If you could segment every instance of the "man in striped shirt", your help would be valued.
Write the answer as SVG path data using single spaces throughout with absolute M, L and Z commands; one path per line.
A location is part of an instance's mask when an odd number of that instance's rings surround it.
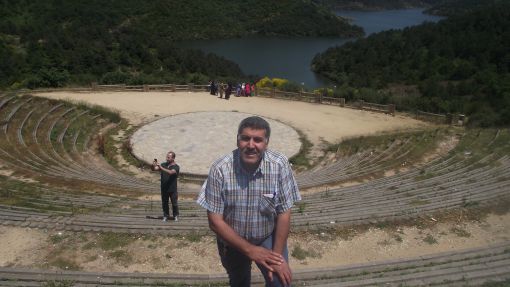
M 207 181 L 203 185 L 197 203 L 207 209 L 210 228 L 217 234 L 218 248 L 222 263 L 228 273 L 231 286 L 250 286 L 251 264 L 254 260 L 264 276 L 267 286 L 290 286 L 292 276 L 288 261 L 287 239 L 290 228 L 291 208 L 294 202 L 301 200 L 297 185 L 287 158 L 280 153 L 267 149 L 270 135 L 270 127 L 267 121 L 259 117 L 254 116 L 244 119 L 239 125 L 237 137 L 237 149 L 215 161 L 211 167 Z

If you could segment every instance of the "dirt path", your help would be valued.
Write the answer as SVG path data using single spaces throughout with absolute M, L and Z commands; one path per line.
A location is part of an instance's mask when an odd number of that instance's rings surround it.
M 204 92 L 191 93 L 187 92 L 113 92 L 90 93 L 53 92 L 34 94 L 38 96 L 59 99 L 66 99 L 105 106 L 120 111 L 122 116 L 134 124 L 151 121 L 160 117 L 196 111 L 235 111 L 256 114 L 278 120 L 304 132 L 312 143 L 318 145 L 325 141 L 332 143 L 351 137 L 378 133 L 386 131 L 412 129 L 425 126 L 422 122 L 399 115 L 394 117 L 383 114 L 333 106 L 255 97 L 251 98 L 241 97 L 233 97 L 229 101 L 223 100 Z M 235 127 L 238 123 L 232 123 Z
M 159 237 L 143 235 L 131 235 L 126 246 L 108 250 L 101 249 L 101 238 L 96 234 L 76 234 L 68 232 L 45 231 L 34 229 L 6 227 L 0 227 L 0 266 L 23 267 L 29 268 L 74 269 L 95 272 L 107 271 L 112 272 L 188 273 L 203 274 L 220 273 L 224 272 L 216 252 L 215 240 L 212 236 L 196 237 Z M 317 268 L 366 263 L 384 260 L 408 258 L 453 250 L 478 247 L 493 243 L 510 240 L 510 215 L 490 215 L 485 220 L 459 223 L 439 223 L 429 228 L 420 229 L 413 227 L 372 228 L 361 233 L 354 232 L 347 238 L 331 238 L 326 234 L 321 233 L 303 234 L 291 234 L 289 241 L 289 251 L 295 255 L 291 257 L 291 266 L 295 269 Z

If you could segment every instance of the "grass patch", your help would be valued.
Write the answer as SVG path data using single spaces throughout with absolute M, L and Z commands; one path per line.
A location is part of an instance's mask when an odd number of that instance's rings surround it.
M 437 128 L 434 129 L 406 132 L 391 133 L 357 137 L 344 140 L 341 143 L 329 145 L 326 151 L 334 153 L 338 156 L 350 156 L 363 151 L 371 151 L 375 152 L 384 150 L 393 145 L 401 145 L 408 144 L 413 147 L 407 155 L 407 161 L 414 160 L 423 156 L 423 153 L 436 147 L 438 141 L 442 139 L 452 132 L 448 129 Z
M 60 257 L 56 257 L 49 261 L 48 262 L 49 265 L 64 270 L 71 270 L 76 271 L 81 269 L 81 267 L 72 259 Z
M 425 205 L 431 203 L 427 200 L 415 199 L 416 200 L 412 200 L 410 203 L 411 206 L 420 206 Z
M 70 280 L 60 280 L 56 281 L 52 280 L 53 281 L 48 281 L 42 284 L 41 286 L 44 287 L 70 287 L 74 286 L 74 282 Z
M 205 235 L 205 233 L 195 232 L 190 232 L 185 235 L 184 238 L 186 241 L 195 243 L 200 242 Z
M 107 232 L 100 235 L 98 239 L 98 247 L 102 249 L 103 250 L 113 250 L 117 248 L 126 246 L 136 240 L 135 236 L 128 234 L 115 233 L 111 232 Z
M 53 244 L 57 244 L 63 242 L 68 236 L 61 233 L 56 233 L 58 234 L 51 235 L 49 238 L 50 242 Z
M 137 127 L 129 125 L 126 120 L 121 120 L 119 124 L 113 128 L 108 130 L 103 139 L 99 142 L 103 147 L 101 151 L 107 162 L 118 169 L 123 169 L 126 165 L 121 166 L 117 159 L 117 156 L 120 156 L 127 164 L 141 168 L 148 167 L 147 164 L 140 160 L 135 157 L 132 152 L 132 145 L 129 139 L 132 134 L 136 131 Z M 123 130 L 123 135 L 119 137 L 119 133 Z
M 96 260 L 100 257 L 96 254 L 91 255 L 87 256 L 85 262 L 91 262 Z
M 108 253 L 108 255 L 112 258 L 118 263 L 122 264 L 127 267 L 133 260 L 132 256 L 126 251 L 124 250 L 115 250 L 113 251 Z
M 321 256 L 322 255 L 318 252 L 313 250 L 306 250 L 302 248 L 298 243 L 292 250 L 291 255 L 291 256 L 299 260 L 303 260 L 307 258 L 320 258 Z
M 427 234 L 427 236 L 422 240 L 426 243 L 431 244 L 429 245 L 436 244 L 439 242 L 430 234 Z
M 481 285 L 481 287 L 506 287 L 510 286 L 510 279 L 506 279 L 506 280 L 498 282 L 492 281 L 492 280 Z
M 299 130 L 296 129 L 299 135 L 299 138 L 302 144 L 299 152 L 288 160 L 293 165 L 294 169 L 298 170 L 307 169 L 311 167 L 312 165 L 309 158 L 306 156 L 310 154 L 310 151 L 313 146 L 313 145 L 308 139 L 304 133 Z
M 433 178 L 433 177 L 437 176 L 437 175 L 431 172 L 425 172 L 422 170 L 421 172 L 420 170 L 420 175 L 417 176 L 413 179 L 416 181 L 421 181 Z M 423 175 L 422 173 L 423 171 Z
M 63 191 L 59 190 L 56 191 L 50 188 L 42 186 L 41 184 L 24 182 L 12 179 L 0 175 L 0 204 L 29 208 L 37 210 L 40 212 L 60 212 L 83 213 L 88 213 L 91 209 L 81 206 L 74 206 L 71 202 L 59 201 L 54 199 L 56 194 L 57 194 Z M 30 197 L 30 201 L 26 199 Z M 67 191 L 65 191 L 71 193 L 73 192 Z
M 77 106 L 77 108 L 88 110 L 92 113 L 98 115 L 99 115 L 113 123 L 118 123 L 122 120 L 121 119 L 119 111 L 114 110 L 103 106 L 91 104 L 82 101 L 80 102 L 73 103 Z
M 88 242 L 82 246 L 82 250 L 89 250 L 93 249 L 97 247 L 97 243 L 93 241 L 89 242 Z
M 296 204 L 298 207 L 298 212 L 301 214 L 303 214 L 306 208 L 306 202 L 299 202 Z
M 392 242 L 390 240 L 386 239 L 383 240 L 376 243 L 379 245 L 384 246 L 388 246 L 392 244 Z
M 476 207 L 480 204 L 476 201 L 472 201 L 468 200 L 465 198 L 463 198 L 462 201 L 462 207 L 465 208 L 469 208 Z
M 403 242 L 403 240 L 402 236 L 398 234 L 395 234 L 392 236 L 395 241 L 401 243 Z
M 450 229 L 450 233 L 451 232 L 456 235 L 460 237 L 462 237 L 466 238 L 471 237 L 471 234 L 467 231 L 464 229 L 458 227 L 454 227 Z

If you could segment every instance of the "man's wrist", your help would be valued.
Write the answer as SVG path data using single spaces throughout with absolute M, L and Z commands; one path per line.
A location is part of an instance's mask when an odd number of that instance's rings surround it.
M 243 249 L 242 251 L 241 249 L 242 253 L 243 253 L 250 258 L 252 258 L 252 255 L 254 251 L 254 247 L 256 246 L 250 244 L 246 244 L 246 245 Z

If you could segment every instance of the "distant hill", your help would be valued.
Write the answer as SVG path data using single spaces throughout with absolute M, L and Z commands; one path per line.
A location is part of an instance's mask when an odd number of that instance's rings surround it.
M 312 64 L 313 70 L 345 87 L 381 89 L 396 85 L 417 86 L 420 92 L 418 96 L 401 99 L 399 108 L 418 109 L 439 113 L 458 112 L 468 114 L 473 124 L 482 125 L 510 125 L 510 28 L 510 3 L 506 2 L 466 14 L 451 17 L 436 24 L 430 23 L 402 30 L 382 32 L 336 48 L 331 48 L 315 57 Z M 397 98 L 385 93 L 384 97 L 372 97 L 381 101 L 392 101 Z
M 362 35 L 362 29 L 351 25 L 345 20 L 332 14 L 329 10 L 309 1 L 292 0 L 248 0 L 244 1 L 226 0 L 189 0 L 185 1 L 169 0 L 138 1 L 130 0 L 91 1 L 65 0 L 32 1 L 28 0 L 2 0 L 0 4 L 0 87 L 39 87 L 86 83 L 93 81 L 138 83 L 179 82 L 205 82 L 210 78 L 239 78 L 244 76 L 236 64 L 214 55 L 177 48 L 176 41 L 187 39 L 209 39 L 239 37 L 254 35 L 321 36 L 353 36 Z

